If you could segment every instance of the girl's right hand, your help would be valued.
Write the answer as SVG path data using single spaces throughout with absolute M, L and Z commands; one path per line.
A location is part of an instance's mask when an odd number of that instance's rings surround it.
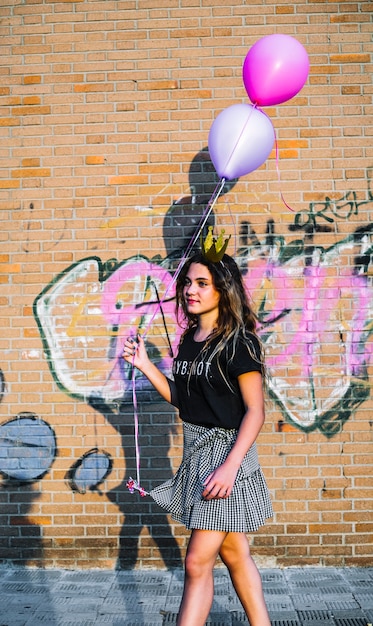
M 178 407 L 177 398 L 175 383 L 166 377 L 160 369 L 150 360 L 145 347 L 144 339 L 139 335 L 136 337 L 128 337 L 124 342 L 122 355 L 124 360 L 138 369 L 146 376 L 151 384 L 166 401 Z
M 123 347 L 123 351 L 122 355 L 124 360 L 130 364 L 141 370 L 147 362 L 149 360 L 145 346 L 143 338 L 138 334 L 136 338 L 134 337 L 129 337 L 125 339 Z

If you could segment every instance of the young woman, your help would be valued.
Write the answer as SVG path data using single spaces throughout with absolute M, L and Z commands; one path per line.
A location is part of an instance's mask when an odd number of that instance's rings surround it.
M 230 256 L 224 254 L 221 261 L 211 262 L 201 251 L 184 263 L 176 284 L 177 315 L 182 314 L 186 325 L 173 366 L 173 380 L 169 379 L 149 360 L 142 337 L 125 340 L 123 358 L 141 371 L 164 398 L 178 408 L 183 425 L 184 439 L 183 461 L 173 478 L 152 490 L 150 495 L 178 521 L 182 522 L 191 532 L 185 562 L 185 579 L 177 626 L 203 626 L 208 618 L 213 599 L 213 568 L 219 554 L 228 569 L 231 579 L 251 626 L 271 626 L 264 598 L 260 575 L 251 557 L 246 533 L 256 531 L 272 513 L 269 494 L 258 460 L 255 441 L 264 422 L 264 404 L 263 383 L 264 367 L 261 345 L 255 333 L 255 317 L 250 307 L 238 266 Z

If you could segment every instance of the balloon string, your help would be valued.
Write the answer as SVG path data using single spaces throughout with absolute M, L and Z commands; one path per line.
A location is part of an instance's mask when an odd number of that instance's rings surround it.
M 172 359 L 174 355 L 172 346 L 169 333 L 168 330 L 165 316 L 162 305 L 162 302 L 159 296 L 159 293 L 156 285 L 153 281 L 153 286 L 156 293 L 157 300 L 159 307 L 162 319 L 163 325 L 166 335 L 167 342 L 169 349 L 169 355 Z
M 279 150 L 276 132 L 275 130 L 275 145 L 276 163 L 276 167 L 280 189 L 280 195 L 283 203 L 290 211 L 295 212 L 293 208 L 287 203 L 284 197 L 281 187 L 281 175 L 279 165 Z
M 149 494 L 141 487 L 140 478 L 140 457 L 139 434 L 139 426 L 138 407 L 136 391 L 135 378 L 135 369 L 134 362 L 135 356 L 134 354 L 132 365 L 132 393 L 134 412 L 134 434 L 135 444 L 136 466 L 136 481 L 131 476 L 127 482 L 127 487 L 132 494 L 135 490 L 139 491 L 140 495 L 143 497 Z
M 230 217 L 233 230 L 234 250 L 233 255 L 231 256 L 235 257 L 237 252 L 237 230 L 235 220 L 234 220 L 232 212 L 229 201 L 227 201 L 227 205 L 229 216 Z
M 289 205 L 288 204 L 285 199 L 283 193 L 281 189 L 281 175 L 279 165 L 279 149 L 276 131 L 274 127 L 275 146 L 276 164 L 276 168 L 278 179 L 280 186 L 280 195 L 283 203 L 290 211 L 294 212 L 294 209 Z M 252 106 L 257 108 L 257 110 L 264 114 L 269 120 L 272 124 L 271 120 L 267 113 L 260 107 L 259 107 L 256 103 Z
M 188 245 L 166 290 L 163 295 L 162 299 L 157 298 L 157 306 L 150 320 L 147 324 L 142 334 L 144 338 L 147 332 L 166 299 L 169 292 L 176 280 L 186 259 L 189 255 L 190 251 L 206 223 L 217 200 L 223 189 L 226 179 L 221 177 L 213 192 L 197 227 L 196 231 Z M 117 365 L 117 363 L 121 355 L 117 355 L 113 366 L 109 372 L 103 384 L 104 389 L 112 376 Z
M 164 316 L 162 306 L 171 288 L 175 283 L 180 272 L 189 253 L 202 231 L 218 198 L 222 191 L 225 183 L 225 178 L 222 178 L 216 187 L 204 211 L 196 230 L 187 247 L 168 286 L 165 291 L 161 300 L 154 284 L 158 303 L 156 308 L 142 335 L 144 338 L 159 310 L 161 311 L 163 320 L 165 325 Z M 131 378 L 132 386 L 132 395 L 134 411 L 134 431 L 135 445 L 136 467 L 136 479 L 130 477 L 127 482 L 127 487 L 132 494 L 136 489 L 142 497 L 150 494 L 141 486 L 140 477 L 140 457 L 139 434 L 139 425 L 138 406 L 136 390 L 136 380 L 134 362 L 134 355 L 132 365 L 132 374 Z M 165 326 L 170 349 L 172 350 L 166 327 Z
M 188 257 L 190 252 L 201 233 L 223 189 L 226 178 L 221 178 L 219 182 L 216 186 L 204 211 L 194 234 L 189 242 L 175 271 L 172 278 L 167 287 L 161 299 L 158 299 L 158 304 L 150 320 L 143 331 L 141 336 L 145 337 L 151 325 L 176 281 L 185 262 Z

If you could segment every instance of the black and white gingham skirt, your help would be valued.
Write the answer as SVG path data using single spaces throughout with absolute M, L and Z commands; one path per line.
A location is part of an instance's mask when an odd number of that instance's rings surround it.
M 237 436 L 237 430 L 227 430 L 219 428 L 210 429 L 188 423 L 183 423 L 184 443 L 183 460 L 176 473 L 171 479 L 151 490 L 150 495 L 158 504 L 169 512 L 173 519 L 184 524 L 187 529 L 200 529 L 230 532 L 253 532 L 265 523 L 265 519 L 272 517 L 273 513 L 269 492 L 259 463 L 255 442 L 247 453 L 238 472 L 232 492 L 228 498 L 207 500 L 202 498 L 203 486 L 204 481 L 211 472 L 224 462 Z

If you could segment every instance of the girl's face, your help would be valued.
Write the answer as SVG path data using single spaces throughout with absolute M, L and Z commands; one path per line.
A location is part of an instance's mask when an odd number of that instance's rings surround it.
M 200 315 L 212 313 L 217 319 L 220 294 L 214 287 L 211 274 L 207 267 L 199 263 L 192 263 L 186 276 L 183 290 L 183 294 L 187 310 L 191 315 Z

